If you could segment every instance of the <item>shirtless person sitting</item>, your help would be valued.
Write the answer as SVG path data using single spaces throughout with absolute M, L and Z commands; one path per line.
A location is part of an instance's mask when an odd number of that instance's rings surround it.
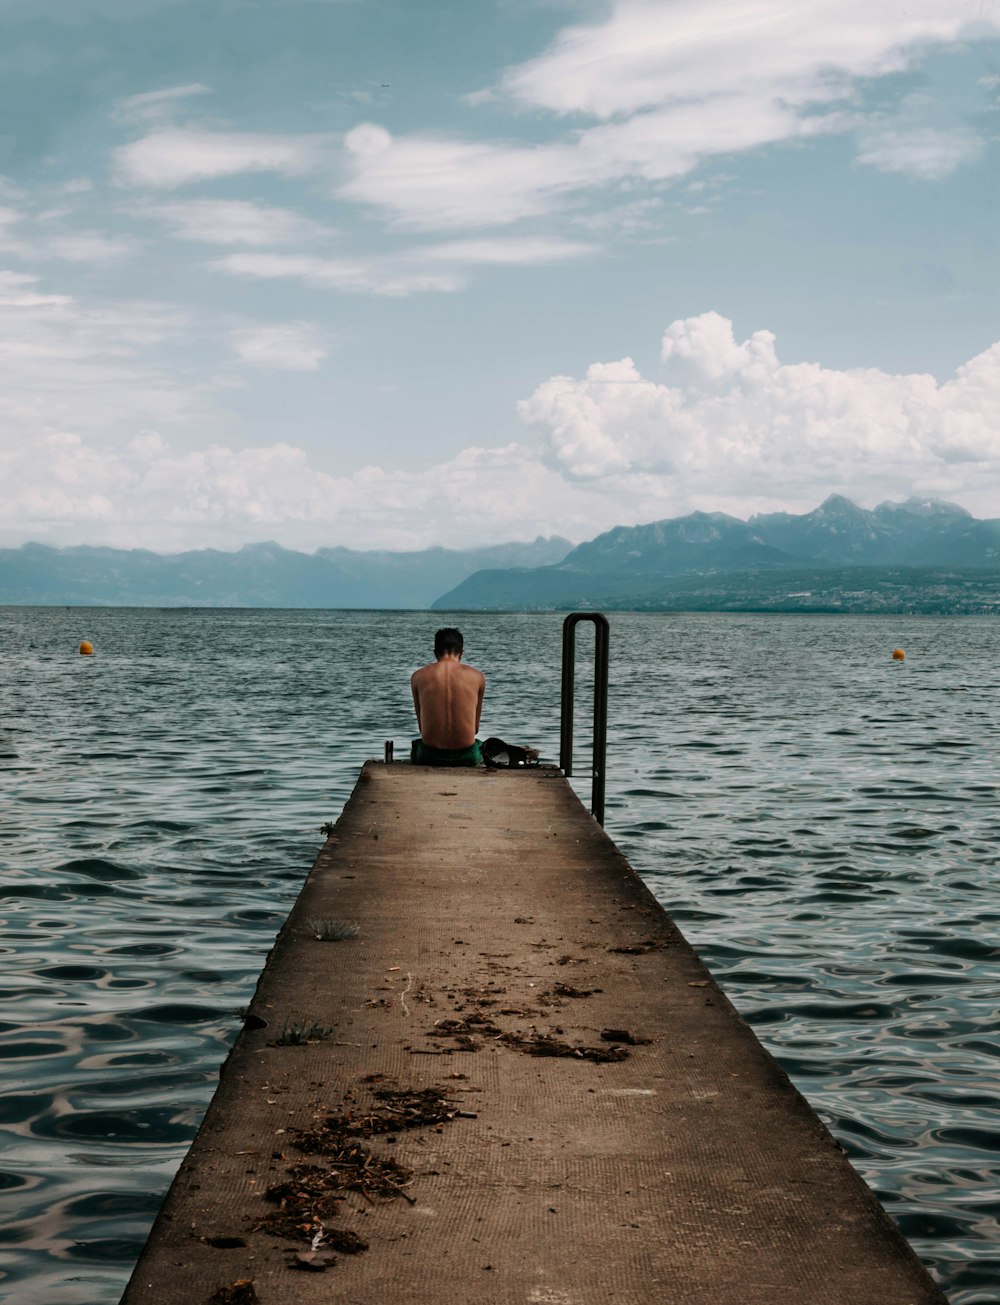
M 464 641 L 459 629 L 443 628 L 436 632 L 434 645 L 435 661 L 417 670 L 411 677 L 411 687 L 420 737 L 412 742 L 411 759 L 414 763 L 437 766 L 473 766 L 481 764 L 483 760 L 476 734 L 479 728 L 486 678 L 476 668 L 462 664 Z

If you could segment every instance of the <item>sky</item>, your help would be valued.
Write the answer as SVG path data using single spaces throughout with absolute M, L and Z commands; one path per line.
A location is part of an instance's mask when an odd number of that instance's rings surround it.
M 807 511 L 836 491 L 867 507 L 915 495 L 955 501 L 979 516 L 1000 516 L 1000 0 L 420 0 L 0 0 L 0 546 L 96 544 L 170 551 L 272 540 L 296 549 L 467 547 L 558 534 L 579 542 L 609 528 L 702 511 Z

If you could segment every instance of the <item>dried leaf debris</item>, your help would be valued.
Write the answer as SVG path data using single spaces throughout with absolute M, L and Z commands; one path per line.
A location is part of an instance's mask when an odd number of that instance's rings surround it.
M 505 1033 L 500 1039 L 506 1045 L 533 1056 L 563 1057 L 580 1059 L 598 1063 L 618 1062 L 628 1058 L 629 1052 L 622 1046 L 595 1047 L 583 1045 L 574 1045 L 552 1036 L 540 1034 L 531 1034 Z
M 257 1293 L 252 1279 L 239 1279 L 221 1286 L 209 1298 L 209 1305 L 259 1305 L 260 1298 Z
M 369 1249 L 366 1240 L 350 1229 L 332 1226 L 348 1193 L 357 1193 L 370 1203 L 401 1197 L 413 1203 L 414 1199 L 406 1189 L 412 1184 L 413 1173 L 391 1156 L 375 1153 L 362 1139 L 419 1128 L 438 1127 L 467 1114 L 439 1088 L 409 1089 L 381 1087 L 372 1092 L 373 1103 L 361 1109 L 355 1106 L 325 1115 L 311 1128 L 292 1131 L 292 1146 L 298 1151 L 321 1162 L 297 1162 L 287 1170 L 282 1180 L 269 1186 L 263 1196 L 278 1208 L 260 1218 L 253 1227 L 290 1241 L 308 1243 L 306 1252 L 290 1248 L 290 1267 L 307 1271 L 323 1271 L 336 1263 L 336 1254 L 357 1254 Z

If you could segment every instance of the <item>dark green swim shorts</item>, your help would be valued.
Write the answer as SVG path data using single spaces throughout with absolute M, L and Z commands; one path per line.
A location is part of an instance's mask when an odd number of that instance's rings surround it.
M 475 740 L 471 746 L 463 749 L 438 749 L 426 744 L 420 737 L 412 741 L 411 750 L 411 762 L 415 764 L 445 767 L 473 766 L 484 764 L 479 739 Z

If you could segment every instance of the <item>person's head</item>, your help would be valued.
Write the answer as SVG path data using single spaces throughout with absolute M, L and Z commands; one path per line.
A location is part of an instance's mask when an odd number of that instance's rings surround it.
M 447 627 L 436 630 L 434 645 L 435 657 L 439 659 L 447 655 L 461 656 L 464 650 L 464 641 L 461 632 L 455 628 Z

